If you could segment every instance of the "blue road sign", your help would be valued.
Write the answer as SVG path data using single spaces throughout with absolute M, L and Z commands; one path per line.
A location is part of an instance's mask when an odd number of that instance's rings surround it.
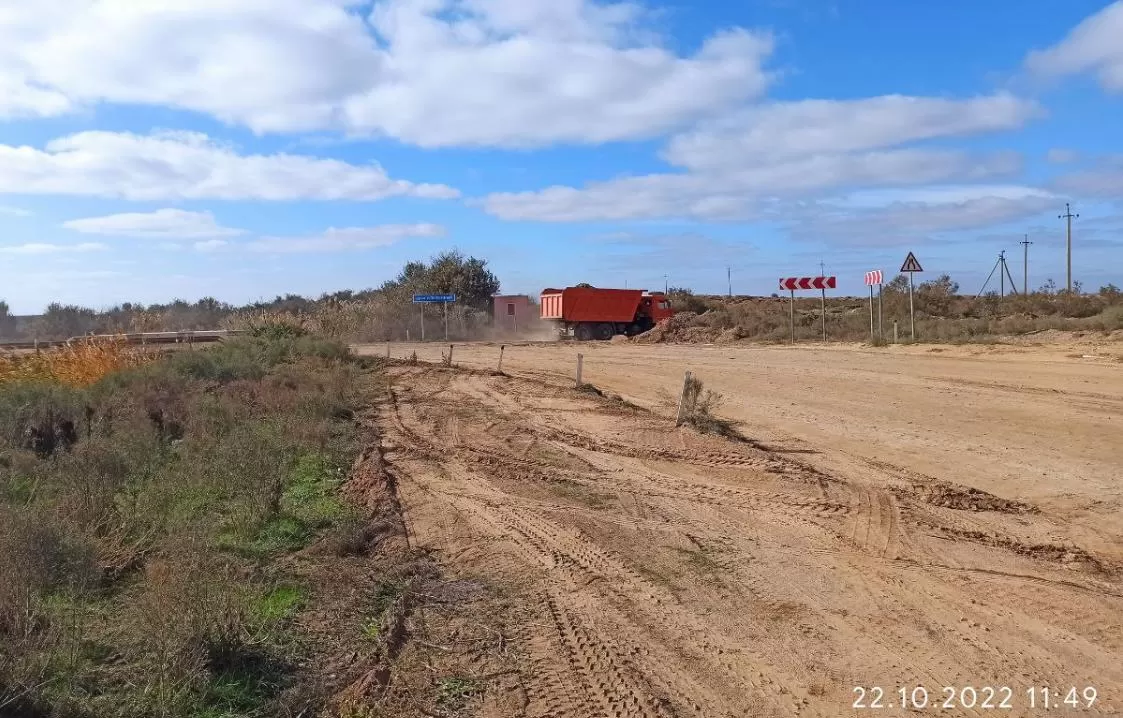
M 413 303 L 454 303 L 456 300 L 456 294 L 419 294 L 413 296 Z

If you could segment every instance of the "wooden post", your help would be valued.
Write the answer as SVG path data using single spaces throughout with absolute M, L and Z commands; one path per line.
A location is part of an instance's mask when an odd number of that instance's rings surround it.
M 683 412 L 685 408 L 686 400 L 692 376 L 691 372 L 688 370 L 685 374 L 683 387 L 681 392 L 676 417 L 675 425 L 680 427 L 684 420 Z
M 386 346 L 386 358 L 390 360 L 391 352 L 391 345 L 389 341 L 387 341 Z
M 425 340 L 425 332 L 424 309 L 424 303 L 419 303 L 420 314 L 421 324 L 421 341 L 424 342 Z
M 449 350 L 447 362 L 447 366 L 452 367 L 453 351 L 454 345 L 450 344 L 449 346 Z
M 497 368 L 497 372 L 502 373 L 502 366 L 505 348 L 505 345 L 501 345 L 500 353 Z
M 790 313 L 791 335 L 791 342 L 794 346 L 795 342 L 795 329 L 794 306 L 794 289 L 792 289 L 790 297 Z
M 898 343 L 898 321 L 894 319 L 893 324 L 893 340 L 894 344 Z
M 583 384 L 582 378 L 583 372 L 583 354 L 578 354 L 577 357 L 576 380 L 576 388 L 581 388 Z

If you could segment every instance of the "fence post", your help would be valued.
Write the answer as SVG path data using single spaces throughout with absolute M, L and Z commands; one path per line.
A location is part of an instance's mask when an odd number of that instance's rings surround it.
M 581 388 L 583 384 L 582 378 L 583 372 L 583 354 L 578 353 L 577 357 L 576 380 L 576 388 Z
M 685 408 L 687 396 L 692 376 L 691 371 L 685 372 L 683 388 L 680 394 L 680 398 L 676 415 L 675 427 L 680 426 L 683 422 L 683 413 Z
M 505 348 L 505 345 L 501 345 L 500 353 L 497 368 L 497 372 L 502 373 L 502 366 Z
M 386 347 L 386 358 L 390 360 L 391 354 L 391 343 L 387 340 Z
M 447 366 L 451 367 L 452 365 L 453 353 L 453 349 L 454 345 L 450 344 L 449 346 L 449 350 L 447 362 Z
M 898 343 L 898 321 L 894 319 L 893 324 L 893 340 L 894 344 Z

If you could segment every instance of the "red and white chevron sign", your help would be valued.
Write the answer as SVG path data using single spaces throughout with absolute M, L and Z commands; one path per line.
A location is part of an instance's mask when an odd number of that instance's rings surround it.
M 874 270 L 865 273 L 865 285 L 872 286 L 881 285 L 883 282 L 883 274 L 882 270 Z
M 780 288 L 786 290 L 809 289 L 832 289 L 836 288 L 836 276 L 819 277 L 797 277 L 781 278 L 779 281 Z

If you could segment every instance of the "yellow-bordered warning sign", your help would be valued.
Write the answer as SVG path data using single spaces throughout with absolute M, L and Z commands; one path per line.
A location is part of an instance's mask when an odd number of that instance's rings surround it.
M 913 253 L 910 250 L 900 270 L 902 273 L 919 272 L 924 271 Z

